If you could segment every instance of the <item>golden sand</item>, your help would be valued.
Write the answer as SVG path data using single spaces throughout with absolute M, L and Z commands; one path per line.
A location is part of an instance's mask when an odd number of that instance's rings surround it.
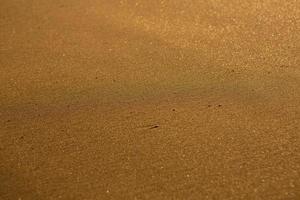
M 200 0 L 84 0 L 48 0 L 1 0 L 0 5 L 0 200 L 65 199 L 92 200 L 99 199 L 230 199 L 295 200 L 300 198 L 300 5 L 298 0 L 212 0 L 208 1 Z

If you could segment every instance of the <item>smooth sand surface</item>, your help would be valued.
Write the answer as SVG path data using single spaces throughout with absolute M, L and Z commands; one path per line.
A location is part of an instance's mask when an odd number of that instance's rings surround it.
M 300 199 L 300 2 L 296 0 L 137 0 L 0 0 L 0 200 L 66 199 L 75 200 L 130 199 L 134 200 L 145 199 L 230 199 L 295 200 Z

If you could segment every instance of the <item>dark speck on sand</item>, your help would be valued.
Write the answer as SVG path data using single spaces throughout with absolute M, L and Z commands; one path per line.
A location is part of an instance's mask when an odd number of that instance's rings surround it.
M 150 129 L 154 129 L 159 127 L 160 126 L 156 125 L 149 128 Z

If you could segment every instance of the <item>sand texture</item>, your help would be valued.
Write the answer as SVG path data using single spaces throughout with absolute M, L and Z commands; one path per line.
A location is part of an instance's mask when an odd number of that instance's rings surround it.
M 0 0 L 0 200 L 7 200 L 128 200 L 158 200 L 163 199 L 190 200 L 300 200 L 300 1 L 294 0 L 96 0 Z

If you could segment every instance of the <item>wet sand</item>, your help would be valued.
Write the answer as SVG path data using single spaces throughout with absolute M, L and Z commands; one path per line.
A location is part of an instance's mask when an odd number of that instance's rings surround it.
M 270 0 L 259 1 L 213 0 L 209 1 L 133 0 L 92 0 L 40 1 L 2 0 L 0 4 L 0 199 L 8 200 L 47 199 L 236 199 L 300 200 L 300 5 L 298 1 Z

